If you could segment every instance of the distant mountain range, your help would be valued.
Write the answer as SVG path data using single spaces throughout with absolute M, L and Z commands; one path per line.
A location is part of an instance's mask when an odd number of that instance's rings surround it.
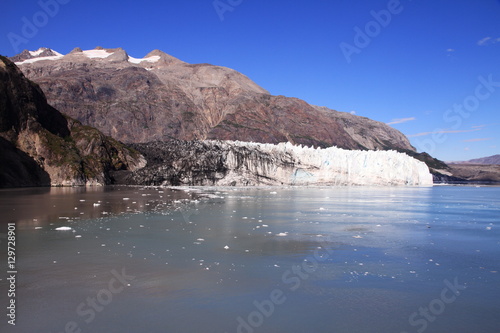
M 475 164 L 494 165 L 500 165 L 500 154 L 495 155 L 481 158 L 473 159 L 466 161 L 449 162 L 451 163 L 449 164 Z
M 105 134 L 126 143 L 140 143 L 174 138 L 184 140 L 222 139 L 271 143 L 288 142 L 320 147 L 336 146 L 347 149 L 376 150 L 387 150 L 392 149 L 416 154 L 415 149 L 401 132 L 383 123 L 366 118 L 313 105 L 299 99 L 281 96 L 274 96 L 242 74 L 228 68 L 206 64 L 189 64 L 158 50 L 153 51 L 141 59 L 130 57 L 125 50 L 99 48 L 84 51 L 77 48 L 65 56 L 46 47 L 35 51 L 25 51 L 11 58 L 28 78 L 40 85 L 50 105 L 87 125 L 95 127 Z

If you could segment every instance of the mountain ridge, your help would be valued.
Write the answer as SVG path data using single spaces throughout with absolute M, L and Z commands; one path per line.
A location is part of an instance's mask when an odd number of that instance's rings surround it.
M 500 165 L 500 154 L 496 154 L 496 155 L 473 159 L 465 161 L 459 161 L 449 162 L 449 164 L 470 164 L 491 165 Z
M 16 57 L 17 63 L 26 76 L 40 85 L 45 93 L 50 104 L 59 110 L 123 142 L 137 143 L 174 138 L 184 140 L 235 140 L 268 143 L 288 142 L 320 147 L 336 146 L 347 149 L 416 151 L 405 136 L 400 132 L 384 123 L 310 104 L 297 98 L 281 96 L 274 96 L 244 75 L 226 67 L 203 64 L 189 64 L 158 50 L 151 51 L 142 59 L 131 58 L 124 49 L 105 49 L 99 47 L 93 50 L 76 49 L 66 55 L 56 53 L 45 56 L 41 51 L 38 57 L 24 51 Z

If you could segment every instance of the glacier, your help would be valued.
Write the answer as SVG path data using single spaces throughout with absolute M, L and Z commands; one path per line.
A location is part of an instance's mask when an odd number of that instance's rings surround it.
M 373 151 L 347 150 L 335 147 L 323 148 L 316 148 L 288 143 L 271 144 L 235 141 L 191 141 L 169 140 L 171 141 L 137 144 L 133 147 L 140 151 L 148 161 L 148 165 L 144 168 L 128 175 L 124 183 L 143 185 L 180 185 L 203 186 L 209 185 L 228 186 L 285 185 L 335 185 L 339 186 L 360 185 L 392 186 L 399 185 L 433 185 L 433 178 L 426 164 L 403 153 L 392 151 Z
M 267 144 L 231 141 L 226 141 L 222 146 L 229 151 L 226 162 L 230 171 L 226 177 L 226 181 L 244 182 L 247 177 L 251 179 L 253 175 L 260 175 L 264 178 L 273 180 L 270 184 L 297 185 L 429 185 L 434 182 L 426 164 L 405 154 L 394 151 L 373 151 L 347 150 L 335 147 L 323 148 L 317 148 L 294 145 L 290 143 Z M 237 146 L 264 153 L 276 158 L 272 163 L 266 163 L 258 158 L 251 158 L 246 161 L 241 161 L 231 148 Z

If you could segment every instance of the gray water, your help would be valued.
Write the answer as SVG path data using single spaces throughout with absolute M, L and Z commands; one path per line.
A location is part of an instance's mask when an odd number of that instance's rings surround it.
M 164 189 L 131 187 L 26 189 L 0 191 L 1 232 L 0 237 L 0 288 L 2 314 L 0 332 L 246 332 L 498 332 L 500 325 L 500 187 L 440 187 L 365 187 Z M 16 327 L 7 323 L 7 253 L 6 225 L 10 222 L 16 225 Z

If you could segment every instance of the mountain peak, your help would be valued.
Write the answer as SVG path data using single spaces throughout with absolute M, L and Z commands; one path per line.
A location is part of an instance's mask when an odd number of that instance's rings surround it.
M 156 49 L 147 54 L 144 58 L 159 57 L 159 61 L 160 63 L 169 64 L 175 64 L 184 63 L 184 62 L 160 50 Z
M 160 66 L 166 66 L 176 64 L 184 64 L 186 63 L 160 50 L 156 49 L 150 52 L 143 58 L 133 58 L 122 48 L 106 48 L 98 46 L 91 50 L 83 50 L 78 47 L 74 48 L 71 52 L 67 54 L 72 60 L 76 61 L 84 59 L 97 60 L 106 59 L 106 61 L 115 62 L 128 62 L 137 65 L 151 67 L 151 63 L 156 63 Z M 23 52 L 10 58 L 14 62 L 18 65 L 32 63 L 44 60 L 58 60 L 66 56 L 49 48 L 42 47 L 35 51 L 24 50 Z
M 57 57 L 61 57 L 64 56 L 60 53 L 49 48 L 43 47 L 42 47 L 35 51 L 24 50 L 21 53 L 10 58 L 10 60 L 17 63 L 26 61 L 27 60 L 41 58 Z

